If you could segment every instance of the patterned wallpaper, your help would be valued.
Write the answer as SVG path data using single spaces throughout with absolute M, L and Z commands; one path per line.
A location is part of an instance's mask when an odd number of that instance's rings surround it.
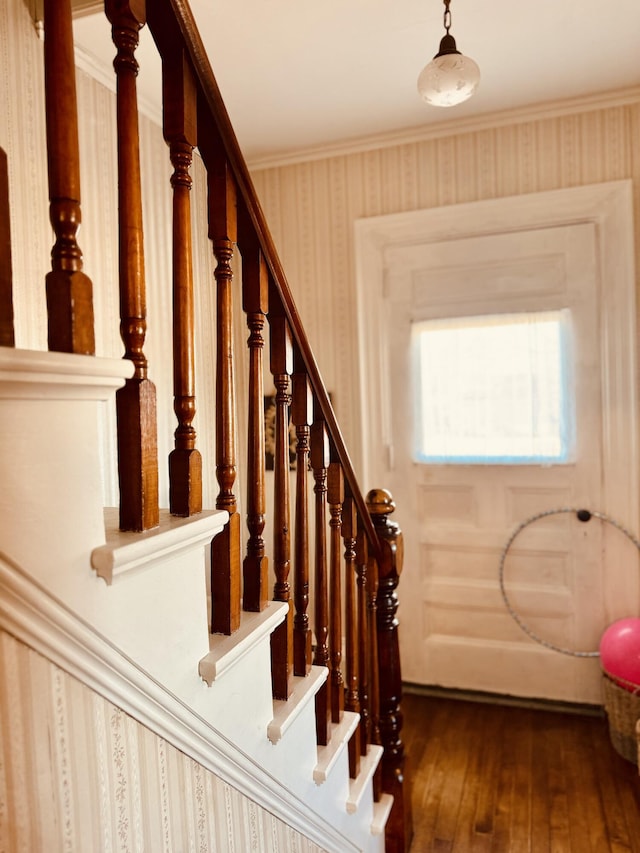
M 155 853 L 214 853 L 322 853 L 322 849 L 256 804 L 80 682 L 5 632 L 0 632 L 0 852 L 5 853 L 35 853 L 46 850 L 52 853 L 90 851 L 132 853 L 145 850 Z
M 359 218 L 635 177 L 636 223 L 640 222 L 640 97 L 636 88 L 607 108 L 601 95 L 592 107 L 563 114 L 561 104 L 537 109 L 532 120 L 521 109 L 511 121 L 502 113 L 499 126 L 474 129 L 435 138 L 413 139 L 409 142 L 252 171 L 253 177 L 301 315 L 357 467 L 359 463 L 358 437 L 361 431 L 353 235 L 353 222 Z M 30 18 L 21 0 L 0 4 L 0 43 L 3 73 L 0 77 L 0 144 L 9 152 L 10 186 L 16 210 L 29 210 L 29 215 L 12 217 L 18 346 L 45 348 L 44 281 L 52 241 L 46 219 L 47 197 L 41 62 L 42 44 L 35 38 Z M 115 356 L 122 351 L 117 324 L 116 241 L 115 105 L 112 93 L 82 72 L 78 73 L 83 216 L 79 239 L 85 258 L 85 269 L 95 284 L 97 353 Z M 143 156 L 143 188 L 149 328 L 145 349 L 158 390 L 160 477 L 161 497 L 168 492 L 165 458 L 172 446 L 175 423 L 171 405 L 170 324 L 170 226 L 167 212 L 170 198 L 168 151 L 158 127 L 142 115 L 140 121 Z M 214 410 L 212 325 L 214 316 L 211 253 L 207 239 L 199 239 L 195 247 L 194 272 L 196 278 L 198 359 L 196 366 L 198 443 L 205 459 L 214 459 L 214 436 L 204 421 Z M 194 234 L 206 235 L 205 188 L 198 162 L 193 169 Z M 105 503 L 114 504 L 116 486 L 113 441 L 105 439 Z M 204 464 L 205 505 L 213 505 L 217 489 L 212 465 Z M 247 335 L 241 317 L 235 330 L 241 352 Z M 111 435 L 113 415 L 108 412 L 105 433 Z
M 252 175 L 328 389 L 333 391 L 336 410 L 348 444 L 358 464 L 358 437 L 361 433 L 358 370 L 357 319 L 353 225 L 356 219 L 628 178 L 634 178 L 636 245 L 640 245 L 640 98 L 635 91 L 635 102 L 563 115 L 556 108 L 549 117 L 526 121 L 521 115 L 510 124 L 504 117 L 501 126 L 370 150 L 257 170 Z M 383 483 L 364 483 L 366 489 Z M 640 253 L 636 265 L 640 272 Z

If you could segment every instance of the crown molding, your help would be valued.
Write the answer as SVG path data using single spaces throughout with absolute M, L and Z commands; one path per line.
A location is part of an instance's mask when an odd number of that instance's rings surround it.
M 71 0 L 72 13 L 73 17 L 79 17 L 89 15 L 104 10 L 104 0 Z M 36 26 L 43 21 L 43 6 L 44 0 L 24 0 L 26 6 Z
M 89 54 L 82 48 L 76 45 L 74 49 L 75 64 L 77 69 L 82 71 L 115 94 L 116 90 L 116 76 L 112 65 L 106 65 Z M 140 113 L 159 126 L 162 127 L 162 108 L 143 96 L 137 91 L 138 108 Z
M 550 119 L 609 108 L 625 106 L 640 102 L 640 85 L 567 99 L 533 104 L 508 110 L 496 111 L 460 119 L 456 119 L 384 133 L 355 138 L 325 145 L 310 147 L 289 152 L 246 159 L 250 170 L 255 171 L 293 165 L 305 162 L 362 153 L 369 151 L 418 143 L 506 126 Z

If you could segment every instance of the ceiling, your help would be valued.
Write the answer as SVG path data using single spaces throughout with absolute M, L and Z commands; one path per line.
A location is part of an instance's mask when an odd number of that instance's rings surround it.
M 436 0 L 191 0 L 191 6 L 244 155 L 250 163 L 368 137 L 419 129 L 435 124 L 530 105 L 640 85 L 640 0 L 473 0 L 451 0 L 452 32 L 461 51 L 476 60 L 482 72 L 479 91 L 466 104 L 446 109 L 424 105 L 416 90 L 417 74 L 437 51 L 443 28 L 444 4 Z M 75 23 L 76 44 L 111 73 L 112 49 L 103 15 L 78 18 Z M 159 110 L 159 63 L 151 40 L 144 37 L 139 51 L 141 96 Z M 99 37 L 99 28 L 105 28 L 105 38 Z

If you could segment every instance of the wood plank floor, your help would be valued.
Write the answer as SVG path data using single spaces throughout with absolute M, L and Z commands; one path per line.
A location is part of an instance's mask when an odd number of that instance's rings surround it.
M 604 717 L 498 705 L 405 693 L 403 700 L 404 724 L 402 734 L 412 787 L 414 837 L 410 853 L 608 853 L 640 853 L 640 778 L 636 767 L 619 756 L 611 746 Z

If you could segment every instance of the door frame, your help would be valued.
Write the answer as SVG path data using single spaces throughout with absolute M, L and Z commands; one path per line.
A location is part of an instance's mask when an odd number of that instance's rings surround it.
M 640 476 L 636 423 L 638 415 L 633 200 L 632 180 L 624 180 L 359 219 L 354 224 L 359 351 L 360 400 L 363 417 L 361 460 L 363 480 L 367 487 L 383 485 L 393 467 L 394 453 L 389 411 L 391 381 L 384 329 L 385 253 L 387 248 L 582 223 L 595 224 L 598 285 L 601 291 L 600 352 L 602 398 L 603 506 L 590 508 L 602 511 L 637 533 L 640 519 L 637 481 Z M 620 580 L 629 583 L 621 565 Z M 636 487 L 627 473 L 635 471 Z M 398 507 L 398 521 L 402 521 L 402 506 Z M 623 413 L 634 413 L 635 417 L 627 418 Z M 640 594 L 640 582 L 636 582 L 636 592 Z

